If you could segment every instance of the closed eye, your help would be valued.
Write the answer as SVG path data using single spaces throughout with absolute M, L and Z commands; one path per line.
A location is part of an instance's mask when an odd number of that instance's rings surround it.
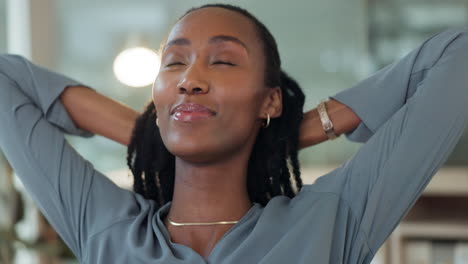
M 181 62 L 173 62 L 166 65 L 166 67 L 168 67 L 178 65 L 185 65 Z
M 223 64 L 232 66 L 236 66 L 236 65 L 230 62 L 224 61 L 216 61 L 212 63 L 215 64 Z

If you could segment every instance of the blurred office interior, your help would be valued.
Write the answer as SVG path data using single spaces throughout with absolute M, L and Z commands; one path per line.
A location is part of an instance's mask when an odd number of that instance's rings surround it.
M 0 0 L 0 52 L 20 54 L 41 65 L 85 83 L 101 93 L 141 111 L 151 97 L 151 81 L 156 76 L 158 49 L 177 18 L 190 8 L 206 3 L 224 2 L 242 6 L 250 11 L 266 24 L 276 38 L 285 70 L 298 80 L 306 94 L 305 110 L 311 110 L 323 99 L 349 87 L 406 54 L 430 36 L 447 28 L 465 26 L 468 19 L 468 0 L 448 0 L 444 1 L 426 0 L 338 0 L 294 1 L 270 0 L 250 1 L 244 0 L 222 1 L 143 0 L 137 1 L 111 0 L 92 1 L 50 0 Z M 467 210 L 468 192 L 468 135 L 467 130 L 444 167 L 436 176 L 417 205 L 423 208 L 408 217 L 407 225 L 397 229 L 399 233 L 386 243 L 374 260 L 375 264 L 412 263 L 412 252 L 430 255 L 432 260 L 451 254 L 468 242 L 468 227 L 468 214 L 453 212 Z M 0 213 L 0 228 L 0 263 L 77 263 L 39 213 L 0 152 Z M 132 181 L 128 174 L 126 162 L 126 147 L 99 136 L 84 138 L 66 136 L 69 142 L 98 169 L 124 188 L 131 188 Z M 338 139 L 300 151 L 300 158 L 305 183 L 311 183 L 318 177 L 342 164 L 358 150 L 361 144 L 350 142 L 343 136 Z M 427 220 L 435 220 L 436 226 L 424 226 Z M 419 226 L 428 228 L 417 233 Z M 465 181 L 464 187 L 455 183 Z M 438 235 L 424 236 L 433 232 Z

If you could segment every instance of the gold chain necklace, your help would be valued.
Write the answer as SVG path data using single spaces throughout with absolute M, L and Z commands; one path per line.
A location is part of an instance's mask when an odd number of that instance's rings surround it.
M 225 221 L 213 222 L 209 222 L 195 223 L 197 222 L 189 223 L 180 223 L 171 221 L 168 217 L 167 219 L 168 221 L 171 225 L 176 226 L 190 226 L 199 225 L 204 226 L 209 225 L 226 224 L 235 224 L 239 222 L 240 221 Z
M 171 225 L 176 226 L 193 226 L 197 225 L 201 226 L 214 225 L 220 225 L 218 224 L 225 225 L 229 225 L 238 223 L 240 221 L 227 221 L 209 222 L 198 222 L 200 223 L 194 222 L 183 223 L 175 222 L 170 220 L 169 217 L 166 217 L 166 218 Z M 254 205 L 253 203 L 252 206 Z

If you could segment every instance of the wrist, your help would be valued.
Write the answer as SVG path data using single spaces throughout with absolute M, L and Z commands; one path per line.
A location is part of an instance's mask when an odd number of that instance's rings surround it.
M 326 104 L 329 118 L 333 124 L 335 134 L 339 135 L 353 130 L 358 126 L 361 121 L 360 119 L 349 107 L 342 103 L 331 98 Z M 317 108 L 315 108 L 303 114 L 304 118 L 301 124 L 299 140 L 299 149 L 321 143 L 329 139 L 322 126 Z
M 327 109 L 326 100 L 323 100 L 317 105 L 317 109 L 321 123 L 323 129 L 329 140 L 332 140 L 337 138 L 338 136 L 335 132 L 333 123 L 330 118 L 327 112 Z

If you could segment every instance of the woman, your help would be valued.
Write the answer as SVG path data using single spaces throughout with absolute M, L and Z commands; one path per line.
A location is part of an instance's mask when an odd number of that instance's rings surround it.
M 266 28 L 245 10 L 227 5 L 211 5 L 189 10 L 174 26 L 162 51 L 162 66 L 153 88 L 153 100 L 141 115 L 64 76 L 43 69 L 20 57 L 5 55 L 0 59 L 1 125 L 0 146 L 43 212 L 82 263 L 369 263 L 378 249 L 419 196 L 433 175 L 443 164 L 461 136 L 468 119 L 468 60 L 463 57 L 468 50 L 468 35 L 464 30 L 454 29 L 435 35 L 401 60 L 388 66 L 362 82 L 331 97 L 326 106 L 334 128 L 324 132 L 316 108 L 302 116 L 303 95 L 298 85 L 282 71 L 275 41 Z M 63 132 L 82 136 L 103 135 L 128 146 L 128 162 L 135 179 L 135 193 L 118 188 L 73 150 L 64 139 Z M 343 165 L 321 177 L 312 185 L 302 185 L 297 158 L 298 148 L 310 146 L 343 133 L 351 140 L 367 143 Z

